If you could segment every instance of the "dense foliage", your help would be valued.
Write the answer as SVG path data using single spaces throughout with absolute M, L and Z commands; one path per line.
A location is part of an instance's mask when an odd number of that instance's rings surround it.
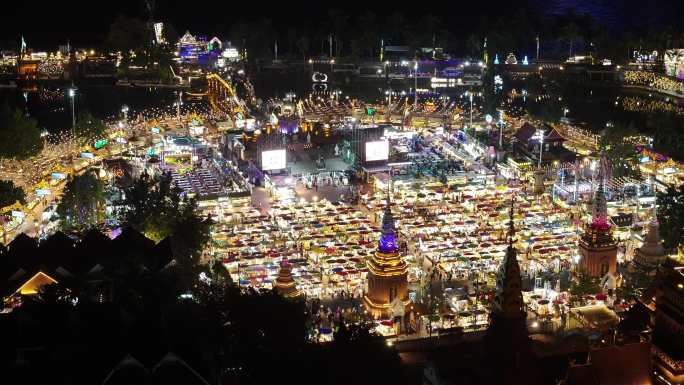
M 78 115 L 74 129 L 76 135 L 80 138 L 82 143 L 91 145 L 92 146 L 95 141 L 104 138 L 106 134 L 107 127 L 103 120 L 96 118 L 89 112 L 85 111 Z
M 624 139 L 638 135 L 636 128 L 632 125 L 627 125 L 615 124 L 606 128 L 600 138 L 599 145 L 611 167 L 612 175 L 614 178 L 629 177 L 636 179 L 640 179 L 640 172 L 638 167 L 637 152 L 634 145 Z
M 657 199 L 658 213 L 658 220 L 660 224 L 660 234 L 663 240 L 664 247 L 669 250 L 673 250 L 680 244 L 684 243 L 684 185 L 678 187 L 668 186 L 666 192 L 658 193 Z
M 22 204 L 26 203 L 25 198 L 25 193 L 21 187 L 15 186 L 13 182 L 4 180 L 0 180 L 0 208 L 6 207 L 11 205 L 18 201 Z
M 34 119 L 30 118 L 24 116 L 21 110 L 9 107 L 7 104 L 0 104 L 0 158 L 18 159 L 22 160 L 38 154 L 43 149 L 43 141 L 41 135 L 41 130 Z
M 157 243 L 167 237 L 172 237 L 172 243 L 176 256 L 180 258 L 180 262 L 195 263 L 209 239 L 211 220 L 198 216 L 196 200 L 181 194 L 181 190 L 172 184 L 170 173 L 154 176 L 144 173 L 129 186 L 123 189 L 122 199 L 118 203 L 119 209 L 117 213 L 118 218 L 122 225 L 131 227 L 143 233 Z
M 62 197 L 57 207 L 56 211 L 60 220 L 60 228 L 66 232 L 82 232 L 103 223 L 105 218 L 105 201 L 106 197 L 105 185 L 97 176 L 94 171 L 89 171 L 82 174 L 70 178 L 66 183 Z

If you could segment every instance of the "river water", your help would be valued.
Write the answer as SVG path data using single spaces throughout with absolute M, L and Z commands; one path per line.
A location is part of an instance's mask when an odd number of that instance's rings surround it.
M 587 123 L 590 128 L 597 131 L 603 128 L 608 121 L 628 123 L 633 122 L 636 127 L 644 131 L 653 130 L 649 126 L 656 115 L 662 113 L 663 107 L 684 127 L 684 100 L 645 91 L 607 87 L 575 86 L 563 94 L 561 104 L 569 110 L 567 116 L 575 121 Z M 122 105 L 130 106 L 129 116 L 134 116 L 142 110 L 171 109 L 177 98 L 176 90 L 165 88 L 106 86 L 80 86 L 76 94 L 75 105 L 76 114 L 87 110 L 96 117 L 105 119 L 121 116 Z M 253 80 L 256 96 L 264 100 L 274 97 L 283 97 L 286 93 L 293 92 L 299 97 L 305 97 L 312 92 L 322 95 L 327 91 L 338 90 L 342 92 L 341 97 L 349 96 L 368 101 L 379 101 L 384 97 L 388 87 L 384 80 L 365 81 L 341 79 L 326 85 L 312 83 L 307 73 L 295 73 L 279 74 L 258 74 Z M 71 104 L 65 88 L 54 86 L 40 86 L 32 90 L 10 89 L 0 89 L 0 101 L 4 100 L 24 110 L 50 132 L 56 132 L 71 126 Z M 413 80 L 393 81 L 390 87 L 393 92 L 412 91 Z M 518 99 L 516 103 L 522 107 L 527 103 L 537 103 L 532 95 L 524 100 Z M 520 91 L 524 88 L 524 84 L 507 84 L 506 93 L 513 87 Z M 453 89 L 445 92 L 453 97 L 462 92 Z M 427 88 L 428 84 L 419 84 L 419 88 Z

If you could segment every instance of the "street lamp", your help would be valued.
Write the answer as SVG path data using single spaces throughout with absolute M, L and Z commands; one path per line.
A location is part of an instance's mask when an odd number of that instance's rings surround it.
M 503 118 L 503 110 L 499 110 L 499 149 L 501 149 L 503 148 L 502 144 L 503 134 L 503 127 L 505 124 L 505 122 Z
M 414 93 L 415 91 L 414 100 L 414 110 L 417 110 L 418 104 L 418 99 L 417 82 L 417 78 L 418 62 L 416 58 L 414 65 Z
M 469 127 L 467 128 L 472 128 L 473 124 L 473 101 L 474 93 L 471 91 L 467 91 L 468 97 L 469 95 L 470 107 L 470 120 Z M 482 93 L 478 93 L 478 96 L 482 95 L 480 94 Z
M 177 119 L 180 123 L 181 118 L 180 117 L 180 112 L 182 101 L 182 91 L 178 91 L 178 101 L 176 105 L 177 105 Z
M 75 99 L 76 89 L 73 87 L 68 89 L 68 94 L 70 98 L 71 105 L 72 125 L 72 132 L 75 128 L 75 122 L 76 124 L 75 114 Z

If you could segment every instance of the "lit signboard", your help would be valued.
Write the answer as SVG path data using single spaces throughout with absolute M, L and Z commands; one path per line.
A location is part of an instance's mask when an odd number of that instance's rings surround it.
M 262 170 L 278 170 L 286 168 L 286 149 L 280 149 L 276 150 L 264 151 L 262 153 Z
M 152 133 L 159 134 L 160 132 L 160 128 L 158 127 L 152 127 L 151 130 Z
M 235 48 L 230 47 L 225 49 L 224 49 L 221 55 L 225 58 L 231 59 L 235 59 L 239 58 L 239 53 L 237 49 Z
M 40 196 L 44 196 L 52 194 L 50 189 L 36 189 L 35 191 L 36 195 Z
M 66 174 L 64 173 L 57 172 L 53 172 L 51 175 L 52 179 L 58 180 L 62 180 L 66 179 Z
M 365 146 L 366 154 L 366 161 L 373 161 L 388 160 L 389 156 L 389 142 L 385 140 L 381 141 L 366 142 Z
M 106 146 L 108 142 L 108 140 L 106 139 L 100 139 L 102 140 L 97 140 L 94 144 L 94 148 L 96 149 L 100 149 Z
M 83 152 L 80 154 L 81 158 L 93 159 L 95 155 L 89 152 Z

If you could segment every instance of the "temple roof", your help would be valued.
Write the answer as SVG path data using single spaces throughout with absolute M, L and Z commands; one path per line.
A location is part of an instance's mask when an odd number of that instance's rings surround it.
M 637 343 L 618 346 L 612 346 L 590 351 L 590 363 L 583 365 L 577 365 L 569 367 L 565 385 L 600 385 L 623 384 L 651 384 L 650 367 L 651 360 L 649 343 Z

